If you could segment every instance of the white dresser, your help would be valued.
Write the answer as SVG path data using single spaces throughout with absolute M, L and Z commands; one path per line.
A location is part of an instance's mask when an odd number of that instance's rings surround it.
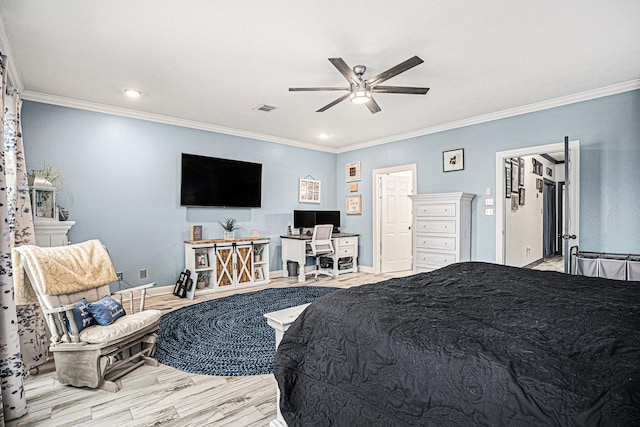
M 471 201 L 475 195 L 456 191 L 455 193 L 442 193 L 422 194 L 410 196 L 413 203 L 413 269 L 414 273 L 427 272 L 457 262 L 469 261 L 471 249 L 470 233 L 471 225 Z

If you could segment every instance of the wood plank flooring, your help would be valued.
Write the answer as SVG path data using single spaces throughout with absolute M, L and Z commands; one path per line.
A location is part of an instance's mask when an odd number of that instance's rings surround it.
M 243 377 L 223 377 L 199 375 L 186 373 L 165 365 L 157 367 L 142 366 L 121 379 L 122 387 L 118 393 L 60 385 L 54 378 L 54 366 L 51 362 L 41 367 L 40 374 L 30 376 L 25 382 L 28 413 L 19 419 L 6 422 L 7 427 L 22 426 L 117 426 L 121 427 L 138 426 L 267 426 L 276 415 L 276 382 L 273 375 L 266 375 Z M 159 295 L 148 297 L 146 304 L 148 308 L 153 308 L 168 312 L 184 306 L 240 292 L 248 292 L 273 287 L 283 287 L 303 285 L 339 287 L 343 288 L 380 281 L 409 274 L 410 272 L 389 274 L 349 273 L 334 279 L 321 277 L 317 283 L 311 280 L 299 285 L 295 278 L 276 278 L 268 285 L 243 289 L 235 292 L 224 292 L 199 296 L 193 301 L 178 298 L 172 295 Z
M 28 412 L 23 418 L 6 422 L 7 427 L 22 426 L 212 426 L 265 426 L 276 417 L 276 382 L 272 375 L 241 377 L 224 377 L 197 375 L 183 372 L 165 365 L 157 367 L 143 366 L 122 378 L 122 389 L 118 393 L 59 385 L 55 379 L 53 362 L 41 367 L 40 374 L 30 376 L 25 383 Z M 177 298 L 172 295 L 160 295 L 148 297 L 146 306 L 167 312 L 188 305 L 241 292 L 249 292 L 266 288 L 304 285 L 319 286 L 348 287 L 377 282 L 393 277 L 405 276 L 411 272 L 388 274 L 351 273 L 340 276 L 336 279 L 322 278 L 317 282 L 310 280 L 303 284 L 298 284 L 295 278 L 275 278 L 269 285 L 244 289 L 234 292 L 226 292 L 199 296 L 193 301 Z M 561 264 L 556 258 L 536 265 L 535 269 L 554 270 L 561 269 Z

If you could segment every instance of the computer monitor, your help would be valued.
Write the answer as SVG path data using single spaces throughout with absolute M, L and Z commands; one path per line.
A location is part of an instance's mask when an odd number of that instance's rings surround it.
M 324 211 L 316 211 L 315 220 L 316 224 L 332 224 L 334 227 L 334 232 L 338 230 L 340 226 L 340 211 L 330 210 Z
M 294 210 L 294 225 L 293 223 L 294 228 L 313 228 L 316 224 L 315 215 L 315 211 L 307 210 Z

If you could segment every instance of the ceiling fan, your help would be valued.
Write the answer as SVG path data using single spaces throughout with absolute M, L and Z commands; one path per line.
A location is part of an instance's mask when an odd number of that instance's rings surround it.
M 329 58 L 329 60 L 347 80 L 351 86 L 347 87 L 320 87 L 298 88 L 289 88 L 289 91 L 347 91 L 349 92 L 316 111 L 317 112 L 323 112 L 346 99 L 350 98 L 353 103 L 358 104 L 365 104 L 373 115 L 382 110 L 372 96 L 373 93 L 417 94 L 422 95 L 426 94 L 430 88 L 415 87 L 385 86 L 379 84 L 424 62 L 421 58 L 415 56 L 377 75 L 366 80 L 362 77 L 366 70 L 365 65 L 355 65 L 352 70 L 342 58 Z

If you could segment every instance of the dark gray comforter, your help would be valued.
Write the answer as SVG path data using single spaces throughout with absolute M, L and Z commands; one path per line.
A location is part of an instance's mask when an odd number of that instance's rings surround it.
M 531 426 L 640 425 L 640 282 L 622 282 L 507 267 L 483 263 L 461 263 L 431 272 L 338 291 L 315 301 L 288 330 L 276 353 L 274 371 L 281 393 L 281 410 L 289 426 L 396 426 L 409 425 L 432 426 Z

